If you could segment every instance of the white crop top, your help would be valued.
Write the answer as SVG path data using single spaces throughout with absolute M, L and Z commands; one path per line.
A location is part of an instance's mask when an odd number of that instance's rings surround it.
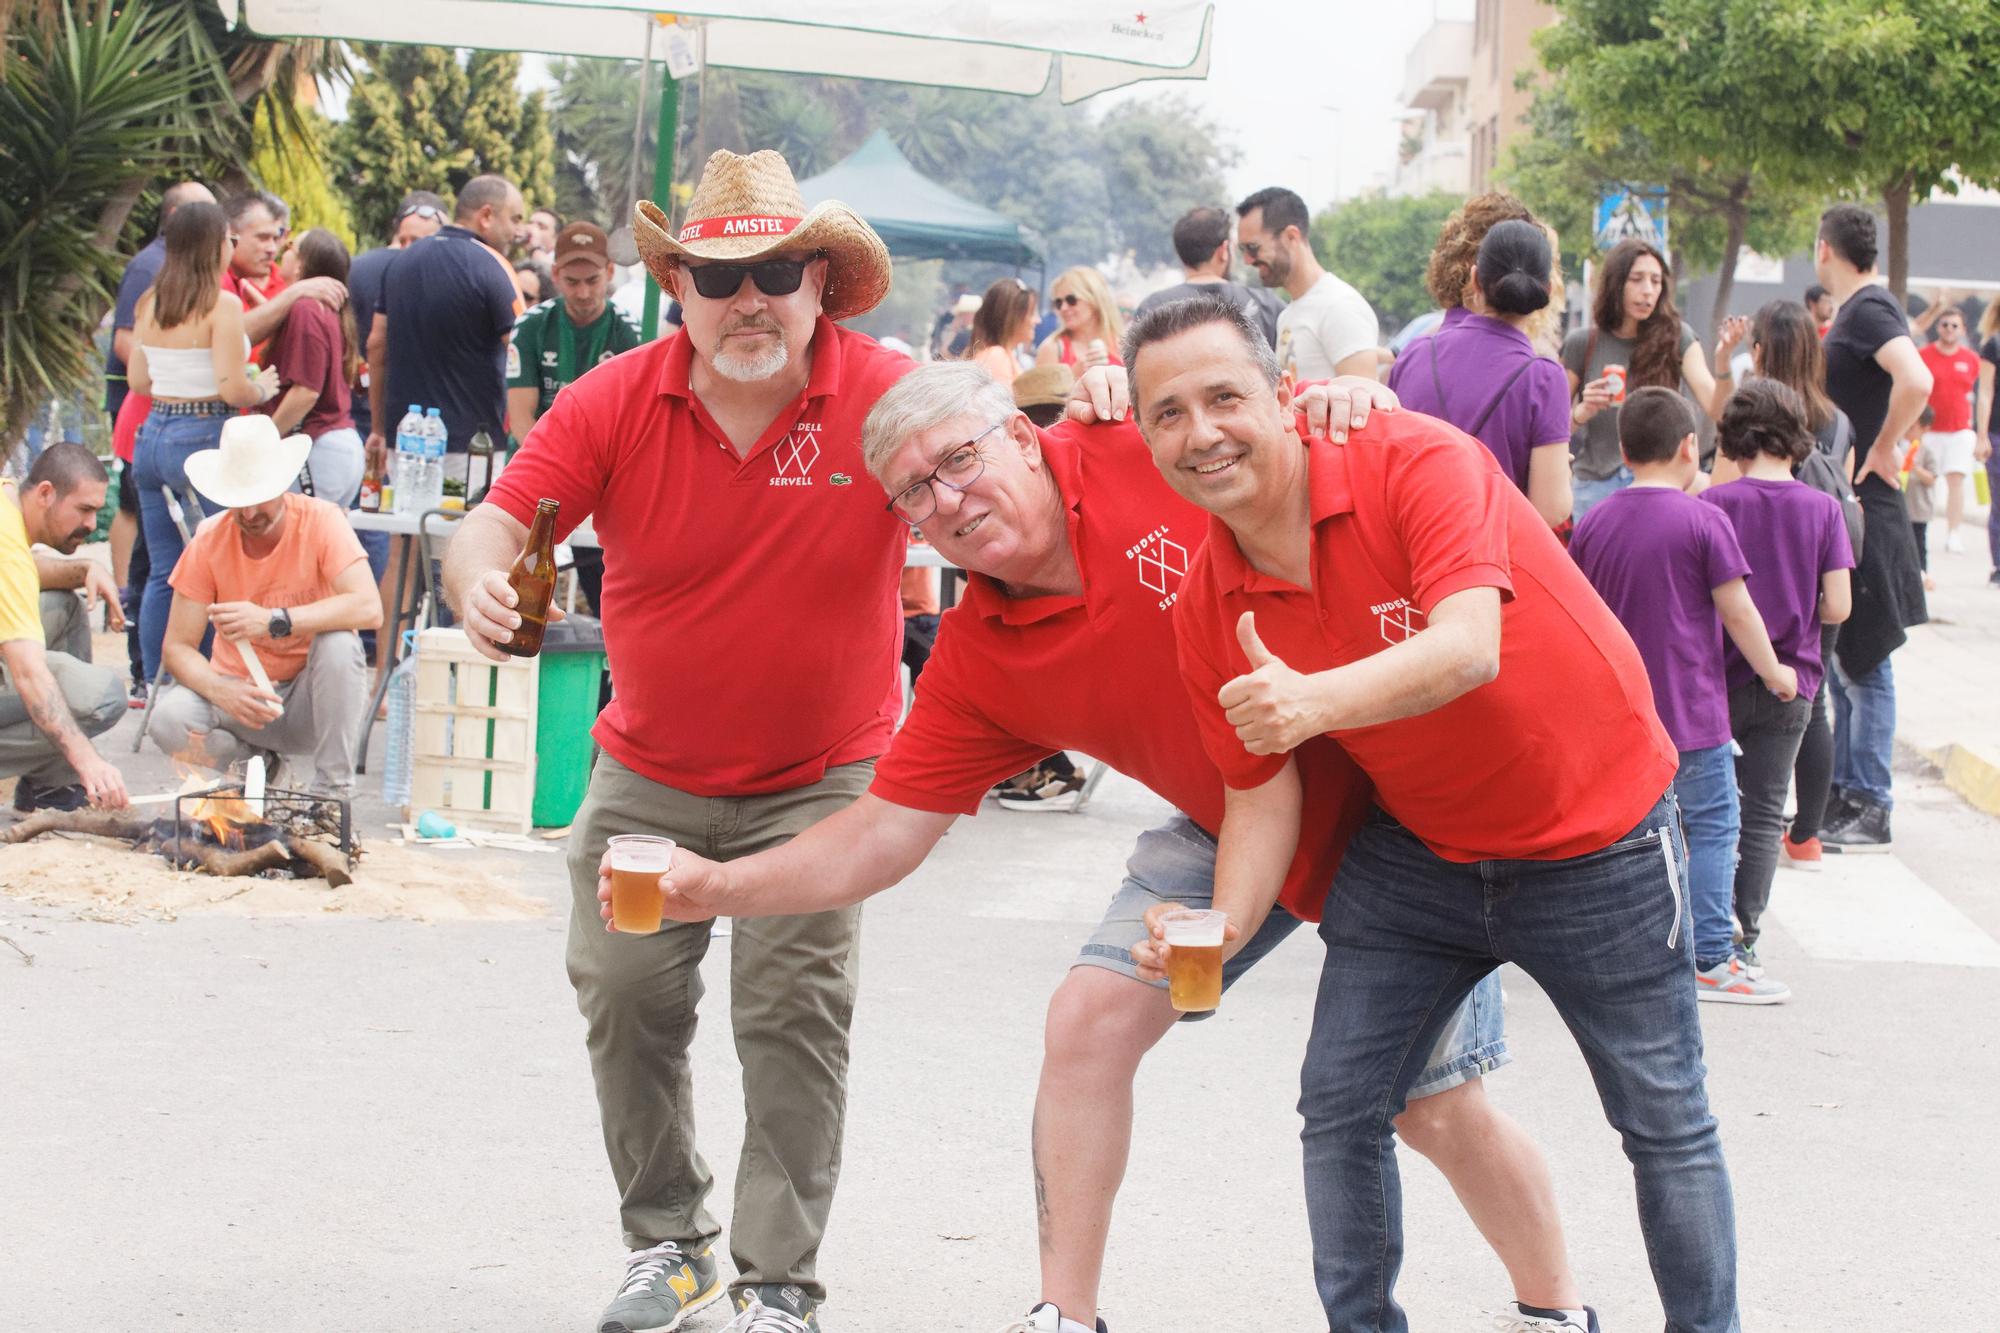
M 195 400 L 218 398 L 220 393 L 215 373 L 211 348 L 170 348 L 145 345 L 143 349 L 152 381 L 153 397 Z M 247 358 L 251 349 L 246 336 L 245 353 Z

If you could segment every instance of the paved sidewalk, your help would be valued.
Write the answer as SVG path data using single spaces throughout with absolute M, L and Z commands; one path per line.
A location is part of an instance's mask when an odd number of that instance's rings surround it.
M 2000 815 L 2000 588 L 1989 584 L 1990 566 L 1983 508 L 1972 510 L 1961 530 L 1964 552 L 1946 552 L 1942 519 L 1932 524 L 1930 562 L 1937 587 L 1929 596 L 1931 623 L 1912 629 L 1909 643 L 1892 657 L 1897 682 L 1898 742 L 1939 769 L 1949 787 L 1981 810 Z

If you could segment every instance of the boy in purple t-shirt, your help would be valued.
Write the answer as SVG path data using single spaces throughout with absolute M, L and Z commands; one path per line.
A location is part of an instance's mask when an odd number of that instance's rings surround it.
M 1733 952 L 1731 914 L 1740 817 L 1736 770 L 1732 759 L 1731 706 L 1725 671 L 1725 629 L 1741 660 L 1756 664 L 1759 686 L 1784 701 L 1799 693 L 1794 670 L 1780 661 L 1744 579 L 1751 572 L 1727 516 L 1685 492 L 1699 472 L 1697 426 L 1685 399 L 1671 390 L 1653 386 L 1631 392 L 1618 422 L 1621 448 L 1636 481 L 1592 508 L 1575 530 L 1569 552 L 1635 642 L 1648 671 L 1659 716 L 1681 754 L 1674 785 L 1685 827 L 1697 999 L 1776 1004 L 1789 990 L 1774 979 L 1754 977 Z
M 1844 622 L 1851 607 L 1849 573 L 1855 563 L 1839 501 L 1795 479 L 1792 469 L 1815 449 L 1802 401 L 1791 388 L 1762 377 L 1748 382 L 1729 400 L 1718 428 L 1718 449 L 1743 467 L 1742 479 L 1710 488 L 1701 498 L 1728 514 L 1752 571 L 1746 582 L 1780 660 L 1796 672 L 1799 697 L 1778 702 L 1756 687 L 1754 667 L 1738 652 L 1727 655 L 1731 729 L 1742 755 L 1736 762 L 1742 826 L 1734 887 L 1735 908 L 1743 939 L 1739 959 L 1754 977 L 1763 974 L 1756 952 L 1761 915 L 1768 903 L 1778 855 L 1786 790 L 1823 673 L 1821 625 Z

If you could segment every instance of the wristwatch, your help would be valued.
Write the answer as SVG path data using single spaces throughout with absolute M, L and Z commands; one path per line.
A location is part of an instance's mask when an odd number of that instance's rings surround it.
M 293 633 L 293 623 L 288 610 L 279 607 L 271 613 L 268 629 L 270 637 L 275 640 L 286 638 Z

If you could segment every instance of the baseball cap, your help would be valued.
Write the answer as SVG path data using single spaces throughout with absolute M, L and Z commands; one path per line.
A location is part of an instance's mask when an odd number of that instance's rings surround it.
M 572 258 L 590 258 L 602 263 L 609 263 L 609 248 L 606 233 L 592 222 L 581 221 L 568 224 L 558 234 L 554 248 L 553 267 L 559 268 Z

